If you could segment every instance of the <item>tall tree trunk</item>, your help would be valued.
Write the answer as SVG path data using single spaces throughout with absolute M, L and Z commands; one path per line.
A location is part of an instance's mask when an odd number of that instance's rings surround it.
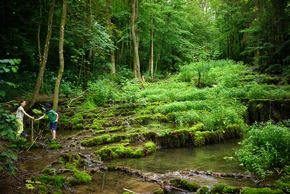
M 55 0 L 51 0 L 50 5 L 49 17 L 48 22 L 47 36 L 46 37 L 45 45 L 42 57 L 36 82 L 35 87 L 33 93 L 31 97 L 31 102 L 30 100 L 29 108 L 31 108 L 35 103 L 37 97 L 39 93 L 40 88 L 43 80 L 43 76 L 44 74 L 47 61 L 50 42 L 52 31 L 53 16 L 54 12 L 55 4 Z
M 41 30 L 41 24 L 40 19 L 38 25 L 37 37 L 38 49 L 39 65 L 40 66 L 42 61 L 42 57 L 41 46 L 40 34 Z M 41 0 L 39 0 L 39 13 L 41 19 L 42 17 L 42 7 Z
M 64 57 L 63 53 L 64 37 L 65 26 L 67 11 L 67 0 L 63 0 L 62 13 L 62 15 L 60 25 L 60 29 L 59 46 L 59 55 L 60 65 L 59 69 L 58 74 L 55 85 L 54 92 L 53 108 L 56 112 L 57 111 L 58 107 L 59 92 L 60 84 L 64 70 Z
M 111 11 L 110 0 L 106 0 L 106 6 L 107 22 L 107 26 L 110 37 L 113 43 L 113 28 L 111 18 Z M 110 50 L 110 59 L 112 67 L 111 68 L 111 74 L 115 74 L 116 72 L 115 54 L 115 50 L 113 46 Z
M 134 51 L 134 74 L 135 78 L 141 78 L 140 65 L 139 55 L 138 48 L 138 41 L 136 33 L 137 31 L 137 23 L 138 5 L 138 0 L 133 0 L 132 7 L 131 27 L 132 36 Z
M 154 36 L 153 21 L 153 16 L 151 19 L 151 23 L 150 38 L 151 39 L 150 46 L 150 50 L 149 65 L 149 70 L 152 81 L 154 78 Z

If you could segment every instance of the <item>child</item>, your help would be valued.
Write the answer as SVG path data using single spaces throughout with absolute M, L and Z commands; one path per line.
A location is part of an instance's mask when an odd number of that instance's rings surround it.
M 26 113 L 26 110 L 25 112 L 24 108 L 26 105 L 26 101 L 21 101 L 19 106 L 16 112 L 16 116 L 17 128 L 16 138 L 19 138 L 24 129 L 23 123 L 23 119 L 24 115 L 25 115 L 30 118 L 33 119 L 35 118 Z
M 44 118 L 45 116 L 46 115 L 48 116 L 50 123 L 50 129 L 52 137 L 52 140 L 55 140 L 56 138 L 56 134 L 57 124 L 59 116 L 58 113 L 57 113 L 53 110 L 52 109 L 50 104 L 48 103 L 44 105 L 45 110 L 46 108 L 46 114 L 45 113 L 44 115 L 37 119 L 35 119 L 36 121 Z

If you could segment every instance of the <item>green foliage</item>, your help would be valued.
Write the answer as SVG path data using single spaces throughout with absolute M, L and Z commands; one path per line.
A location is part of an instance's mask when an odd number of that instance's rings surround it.
M 217 184 L 215 185 L 214 185 L 208 193 L 221 194 L 227 193 L 232 194 L 239 194 L 240 192 L 240 188 L 235 187 L 222 184 Z
M 76 115 L 75 113 L 71 119 L 71 123 L 73 124 L 76 124 L 82 122 L 84 118 L 83 117 L 82 113 L 76 113 Z
M 2 104 L 0 104 L 0 137 L 8 137 L 10 141 L 11 140 L 14 141 L 15 139 L 15 133 L 17 126 L 15 119 L 15 115 L 11 114 L 10 111 L 6 110 L 2 108 Z
M 74 175 L 78 183 L 88 183 L 92 181 L 92 178 L 88 173 L 84 172 L 76 171 L 75 170 Z
M 198 131 L 194 133 L 194 145 L 197 146 L 201 146 L 205 144 L 205 135 L 204 137 L 205 132 L 202 132 Z
M 49 149 L 58 149 L 62 147 L 60 143 L 56 141 L 51 141 L 49 144 Z
M 242 189 L 240 193 L 243 194 L 281 194 L 284 193 L 280 190 L 273 190 L 269 188 L 250 188 L 246 187 Z
M 16 137 L 15 135 L 16 127 L 15 115 L 12 115 L 9 111 L 2 108 L 2 104 L 0 104 L 0 136 L 1 140 L 2 138 L 4 139 L 9 138 L 7 139 L 13 143 L 10 143 L 6 149 L 3 147 L 1 147 L 0 156 L 0 172 L 6 172 L 9 174 L 15 174 L 16 172 L 16 167 L 14 163 L 15 163 L 18 157 L 14 154 L 12 150 L 8 148 L 12 146 L 15 147 Z
M 212 62 L 202 61 L 200 62 L 192 63 L 188 65 L 181 67 L 180 71 L 179 76 L 182 81 L 191 82 L 193 78 L 194 80 L 195 78 L 195 83 L 197 87 L 211 86 L 209 85 L 213 84 L 210 82 L 208 74 L 212 65 Z
M 133 102 L 135 101 L 137 97 L 137 93 L 139 92 L 141 88 L 140 83 L 140 81 L 136 79 L 130 81 L 126 81 L 126 82 L 122 84 L 122 90 L 121 88 L 122 92 L 118 95 L 120 95 L 120 100 L 124 100 L 133 101 Z
M 63 79 L 62 79 L 60 87 L 60 96 L 64 96 L 73 97 L 81 96 L 83 92 L 82 91 L 80 86 L 75 86 L 74 83 L 67 81 L 66 81 Z
M 102 159 L 103 160 L 110 160 L 120 158 L 138 158 L 143 157 L 152 153 L 156 151 L 156 145 L 152 142 L 146 142 L 144 146 L 135 148 L 129 146 L 125 146 L 124 143 L 122 144 L 107 146 L 105 146 L 95 152 L 95 154 L 99 155 Z
M 113 81 L 119 84 L 124 85 L 129 82 L 131 81 L 134 76 L 133 71 L 125 67 L 119 66 L 117 66 L 116 73 L 116 74 L 112 76 L 114 77 L 112 77 Z
M 87 140 L 83 140 L 81 143 L 81 145 L 86 146 L 91 146 L 103 144 L 113 142 L 112 140 L 114 140 L 117 138 L 113 139 L 112 139 L 110 135 L 108 134 L 103 134 L 105 135 L 97 136 Z
M 16 65 L 20 64 L 21 60 L 19 59 L 0 59 L 0 75 L 6 73 L 16 73 L 18 69 L 18 66 Z M 14 83 L 0 79 L 0 84 L 1 88 L 0 93 L 0 99 L 4 98 L 4 97 L 6 94 L 4 90 L 2 90 L 3 86 L 6 85 L 11 86 L 15 88 L 17 86 Z
M 248 134 L 248 138 L 244 139 L 242 143 L 242 148 L 238 151 L 236 153 L 243 166 L 247 169 L 254 172 L 258 175 L 262 177 L 273 174 L 277 169 L 282 169 L 289 164 L 290 158 L 289 154 L 290 142 L 290 132 L 288 128 L 275 125 L 269 122 L 262 125 L 254 125 Z
M 209 194 L 210 193 L 210 189 L 207 187 L 202 187 L 198 190 L 197 194 Z
M 156 151 L 156 144 L 154 142 L 150 141 L 148 142 L 146 142 L 144 146 L 144 148 L 148 150 L 149 153 L 152 153 Z
M 214 185 L 211 189 L 211 193 L 218 194 L 216 193 L 221 194 L 222 194 L 225 187 L 225 185 L 223 184 L 218 184 Z
M 18 158 L 17 155 L 16 155 L 9 151 L 1 151 L 0 154 L 0 172 L 2 171 L 6 172 L 11 175 L 15 174 L 17 169 L 14 163 L 15 163 Z
M 52 185 L 58 188 L 62 188 L 64 185 L 65 181 L 64 176 L 54 176 L 46 175 L 42 175 L 37 179 L 41 182 L 47 184 Z
M 117 97 L 118 91 L 117 91 L 115 83 L 107 79 L 102 79 L 104 80 L 98 80 L 94 82 L 88 82 L 88 95 L 87 100 L 92 100 L 94 101 L 96 105 L 101 106 L 108 102 L 116 99 Z
M 235 194 L 239 194 L 240 192 L 240 188 L 239 188 L 232 186 L 228 186 L 226 185 L 223 190 L 223 193 Z
M 160 188 L 156 190 L 152 193 L 155 194 L 164 194 L 165 193 L 163 189 Z
M 286 166 L 284 169 L 284 171 L 280 179 L 275 182 L 276 187 L 280 189 L 285 193 L 290 193 L 290 166 Z
M 47 187 L 43 185 L 39 185 L 37 188 L 40 194 L 47 194 L 48 192 L 48 191 Z

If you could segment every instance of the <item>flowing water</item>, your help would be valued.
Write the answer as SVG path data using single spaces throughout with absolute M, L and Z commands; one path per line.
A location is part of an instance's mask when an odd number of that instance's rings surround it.
M 164 149 L 160 149 L 154 154 L 144 158 L 134 159 L 120 159 L 111 161 L 104 163 L 107 165 L 128 167 L 131 169 L 140 170 L 149 176 L 152 176 L 163 179 L 168 178 L 185 178 L 195 182 L 203 186 L 211 187 L 217 183 L 221 183 L 239 187 L 248 186 L 255 186 L 255 183 L 251 179 L 229 178 L 225 178 L 214 176 L 210 176 L 202 174 L 187 174 L 183 172 L 188 172 L 191 170 L 221 173 L 229 173 L 246 174 L 237 161 L 233 159 L 234 151 L 239 148 L 238 140 L 233 140 L 228 142 L 196 148 L 184 148 Z M 84 192 L 89 193 L 99 194 L 103 193 L 114 194 L 122 193 L 128 189 L 137 193 L 150 194 L 160 187 L 154 183 L 145 182 L 142 178 L 135 176 L 126 174 L 122 172 L 98 172 L 93 175 L 94 181 L 92 184 L 86 185 L 82 185 L 73 188 L 74 192 L 80 193 Z M 174 193 L 181 193 L 179 192 L 171 192 Z
M 160 180 L 168 180 L 171 178 L 184 178 L 197 183 L 202 186 L 212 187 L 214 184 L 221 183 L 240 187 L 247 186 L 254 187 L 256 186 L 253 180 L 247 178 L 243 179 L 239 178 L 223 178 L 218 176 L 214 176 L 203 173 L 195 174 L 190 172 L 196 171 L 201 172 L 226 173 L 247 174 L 239 165 L 238 161 L 234 160 L 234 151 L 238 149 L 240 139 L 238 139 L 218 144 L 203 146 L 204 147 L 184 148 L 158 149 L 154 154 L 143 158 L 127 159 L 119 159 L 105 162 L 104 165 L 123 167 L 127 167 L 131 169 L 141 171 L 149 177 L 154 177 Z M 128 190 L 133 191 L 137 193 L 148 194 L 152 193 L 157 190 L 161 186 L 153 182 L 147 182 L 139 176 L 127 174 L 123 172 L 107 172 L 99 171 L 92 174 L 93 179 L 92 183 L 84 185 L 80 185 L 69 188 L 69 191 L 64 193 L 73 193 L 112 194 L 120 194 Z M 56 160 L 59 155 L 62 151 L 56 150 L 40 149 L 33 149 L 28 152 L 31 158 L 22 164 L 23 168 L 28 173 L 40 170 L 46 166 L 50 166 L 51 163 Z M 74 152 L 88 154 L 93 154 L 94 148 L 81 148 L 75 139 L 68 140 L 64 138 L 70 152 Z M 66 135 L 59 133 L 61 137 Z
M 239 165 L 237 161 L 231 160 L 234 155 L 234 150 L 239 147 L 238 140 L 233 140 L 228 142 L 219 144 L 203 146 L 204 147 L 186 148 L 160 149 L 154 154 L 141 159 L 123 159 L 115 160 L 108 163 L 120 166 L 128 166 L 132 168 L 151 172 L 160 173 L 164 173 L 172 171 L 177 171 L 185 169 L 193 169 L 201 171 L 223 172 L 226 173 L 237 173 L 244 172 L 243 170 Z

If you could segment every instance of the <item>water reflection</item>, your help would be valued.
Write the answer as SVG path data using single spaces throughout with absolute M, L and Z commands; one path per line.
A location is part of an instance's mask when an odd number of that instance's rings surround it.
M 93 182 L 87 185 L 81 185 L 73 187 L 69 192 L 70 193 L 75 193 L 84 194 L 82 193 L 91 194 L 120 194 L 126 191 L 127 190 L 133 191 L 137 193 L 148 194 L 152 193 L 158 189 L 159 185 L 152 183 L 150 183 L 146 182 L 139 178 L 134 176 L 130 176 L 124 173 L 118 172 L 98 172 L 100 173 L 93 174 Z
M 221 178 L 203 175 L 197 175 L 185 177 L 182 171 L 186 169 L 192 169 L 200 171 L 205 171 L 229 173 L 245 173 L 236 160 L 224 160 L 225 157 L 234 157 L 234 150 L 239 148 L 238 140 L 233 140 L 222 144 L 210 145 L 198 148 L 186 148 L 164 149 L 157 150 L 156 154 L 139 159 L 119 159 L 104 163 L 107 165 L 120 166 L 125 166 L 132 169 L 141 170 L 147 174 L 151 175 L 156 173 L 156 176 L 162 177 L 168 179 L 175 177 L 186 178 L 197 183 L 202 186 L 206 186 L 211 187 L 217 183 L 221 183 L 239 187 L 246 186 L 255 186 L 254 182 L 248 179 Z M 136 176 L 130 176 L 121 172 L 99 172 L 93 175 L 93 183 L 89 185 L 82 185 L 72 188 L 80 193 L 95 193 L 93 194 L 106 193 L 115 194 L 124 192 L 126 188 L 137 193 L 148 194 L 152 193 L 161 186 L 154 183 L 149 183 Z
M 214 145 L 209 145 L 202 147 L 196 148 L 185 148 L 163 149 L 157 150 L 156 154 L 140 159 L 121 159 L 108 162 L 107 164 L 110 164 L 120 166 L 127 166 L 131 168 L 152 172 L 159 173 L 165 173 L 171 171 L 177 171 L 185 169 L 192 169 L 196 170 L 217 172 L 232 173 L 240 173 L 245 171 L 239 166 L 239 162 L 233 159 L 234 154 L 234 150 L 239 148 L 238 140 L 233 140 L 231 141 Z M 225 158 L 231 158 L 230 160 Z

